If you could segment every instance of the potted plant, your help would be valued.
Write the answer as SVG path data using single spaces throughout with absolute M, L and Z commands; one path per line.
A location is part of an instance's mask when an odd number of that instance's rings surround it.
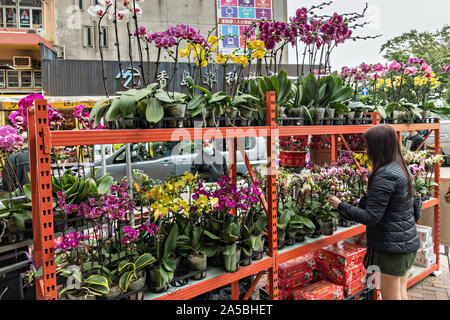
M 313 115 L 314 124 L 323 124 L 324 117 L 330 118 L 325 124 L 332 124 L 335 114 L 344 115 L 349 112 L 349 108 L 344 103 L 350 99 L 353 91 L 351 87 L 347 86 L 343 86 L 343 82 L 336 72 L 335 72 L 327 76 L 321 77 L 317 79 L 315 75 L 311 73 L 306 76 L 300 76 L 298 82 L 303 89 L 301 105 L 308 106 L 310 115 Z
M 179 244 L 178 247 L 185 249 L 187 249 L 186 256 L 188 268 L 193 271 L 204 271 L 194 275 L 192 278 L 195 280 L 200 280 L 204 278 L 207 274 L 206 270 L 207 266 L 207 255 L 203 251 L 203 241 L 204 233 L 203 228 L 199 226 L 194 229 L 189 224 L 187 229 L 186 227 L 187 234 L 178 236 L 178 240 Z
M 149 253 L 145 253 L 140 256 L 134 261 L 123 260 L 119 263 L 118 270 L 120 274 L 119 286 L 122 292 L 124 293 L 128 291 L 129 288 L 132 291 L 138 290 L 144 287 L 146 282 L 146 274 L 144 268 L 154 263 L 157 260 Z
M 195 85 L 193 80 L 191 77 L 187 77 L 187 82 L 189 90 L 189 101 L 187 105 L 187 109 L 190 113 L 190 117 L 195 119 L 199 115 L 201 115 L 201 119 L 204 127 L 207 124 L 211 126 L 218 126 L 216 119 L 221 116 L 225 113 L 224 106 L 230 105 L 231 99 L 224 91 L 220 91 L 213 94 L 207 89 L 197 85 Z M 201 93 L 197 95 L 195 94 L 195 90 L 200 90 Z M 210 119 L 207 123 L 206 119 Z
M 320 166 L 324 166 L 326 164 L 331 164 L 331 136 L 327 135 L 314 135 L 311 140 L 310 149 L 310 162 Z
M 69 300 L 95 300 L 96 296 L 107 295 L 109 292 L 108 281 L 105 277 L 95 274 L 85 278 L 78 268 L 70 268 L 66 269 L 61 269 L 56 272 L 66 278 L 73 280 L 72 283 L 67 283 L 67 286 L 60 290 L 58 294 L 60 298 L 64 297 L 66 295 Z
M 308 136 L 290 136 L 286 137 L 279 137 L 280 145 L 280 166 L 297 167 L 305 167 L 306 154 L 308 145 Z
M 239 269 L 239 265 L 241 254 L 241 248 L 237 246 L 236 242 L 240 236 L 240 224 L 237 216 L 229 214 L 225 221 L 223 236 L 225 243 L 223 250 L 224 267 L 226 272 L 235 272 Z

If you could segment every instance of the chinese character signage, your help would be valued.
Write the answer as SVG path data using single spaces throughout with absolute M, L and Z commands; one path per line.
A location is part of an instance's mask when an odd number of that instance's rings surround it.
M 272 19 L 272 0 L 217 0 L 218 31 L 219 37 L 225 36 L 224 41 L 220 41 L 219 48 L 220 51 L 225 54 L 229 54 L 237 49 L 243 49 L 245 46 L 242 36 L 248 26 L 252 25 L 256 20 L 268 20 Z M 250 40 L 254 40 L 252 37 Z

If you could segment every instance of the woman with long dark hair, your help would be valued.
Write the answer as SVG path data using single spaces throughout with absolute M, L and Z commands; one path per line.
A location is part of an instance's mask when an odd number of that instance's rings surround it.
M 379 267 L 381 282 L 381 293 L 384 300 L 407 300 L 407 283 L 408 277 L 407 272 L 413 263 L 420 245 L 420 240 L 417 234 L 413 205 L 414 201 L 413 179 L 404 160 L 396 132 L 393 128 L 387 125 L 378 125 L 365 132 L 364 136 L 366 141 L 368 158 L 372 163 L 373 169 L 368 182 L 368 192 L 365 205 L 361 203 L 359 208 L 341 201 L 336 196 L 329 196 L 329 202 L 343 217 L 366 225 L 366 233 L 368 250 L 364 259 L 364 265 L 366 269 L 370 266 Z

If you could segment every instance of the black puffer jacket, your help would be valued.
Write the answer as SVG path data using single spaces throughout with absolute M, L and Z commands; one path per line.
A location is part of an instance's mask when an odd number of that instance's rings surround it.
M 341 202 L 338 208 L 340 212 L 346 219 L 355 221 L 366 225 L 367 245 L 376 250 L 394 253 L 406 253 L 415 252 L 420 246 L 420 240 L 417 234 L 413 205 L 413 200 L 408 197 L 408 184 L 406 176 L 400 166 L 396 163 L 391 163 L 378 169 L 373 176 L 368 189 L 367 203 L 365 209 L 357 208 L 345 202 Z

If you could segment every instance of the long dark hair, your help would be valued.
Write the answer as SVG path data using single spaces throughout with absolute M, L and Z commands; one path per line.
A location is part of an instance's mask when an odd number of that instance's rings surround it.
M 372 162 L 372 172 L 369 178 L 369 186 L 373 176 L 378 169 L 383 166 L 393 162 L 397 163 L 404 172 L 408 183 L 409 189 L 408 194 L 409 198 L 412 198 L 412 191 L 413 189 L 411 177 L 402 153 L 398 138 L 395 130 L 391 127 L 385 124 L 378 125 L 371 128 L 364 133 L 367 147 L 367 153 L 369 158 Z

